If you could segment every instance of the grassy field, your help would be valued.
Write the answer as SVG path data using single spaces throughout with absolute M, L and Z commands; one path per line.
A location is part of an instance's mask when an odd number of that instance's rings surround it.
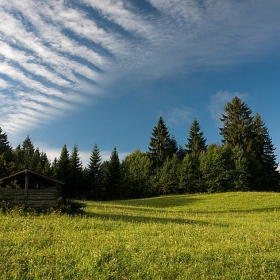
M 71 216 L 57 213 L 36 215 L 16 210 L 0 214 L 0 279 L 151 279 L 280 279 L 280 193 L 259 193 L 232 193 L 171 196 L 147 199 L 109 202 L 85 202 L 84 214 Z

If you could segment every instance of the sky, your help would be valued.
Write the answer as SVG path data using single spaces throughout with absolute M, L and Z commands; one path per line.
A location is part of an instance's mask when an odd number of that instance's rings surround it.
M 219 129 L 222 125 L 219 120 L 225 105 L 236 95 L 264 120 L 276 149 L 277 161 L 280 161 L 280 135 L 278 115 L 280 104 L 280 0 L 274 0 L 44 0 L 0 0 L 0 125 L 14 149 L 29 135 L 35 147 L 47 153 L 51 160 L 59 156 L 64 143 L 70 151 L 77 144 L 83 164 L 87 163 L 94 144 L 98 144 L 103 160 L 108 160 L 115 145 L 121 159 L 137 149 L 147 152 L 152 131 L 159 117 L 163 117 L 171 135 L 173 134 L 179 145 L 186 145 L 192 121 L 197 118 L 208 144 L 221 142 Z

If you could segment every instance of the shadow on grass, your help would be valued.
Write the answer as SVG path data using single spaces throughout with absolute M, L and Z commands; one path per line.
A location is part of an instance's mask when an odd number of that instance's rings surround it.
M 111 220 L 135 223 L 155 223 L 166 224 L 171 223 L 178 224 L 182 225 L 182 224 L 207 226 L 211 226 L 228 227 L 228 225 L 226 224 L 216 223 L 212 223 L 205 221 L 194 220 L 190 219 L 176 218 L 151 217 L 123 214 L 116 214 L 96 213 L 88 212 L 84 211 L 82 215 L 89 217 L 103 219 L 101 220 L 107 221 Z
M 192 211 L 192 213 L 201 214 L 217 214 L 236 213 L 242 214 L 259 213 L 265 213 L 272 212 L 277 211 L 275 212 L 280 212 L 280 207 L 269 207 L 265 208 L 261 208 L 243 209 L 236 209 L 218 210 L 204 210 L 206 211 L 200 210 L 196 210 Z
M 188 206 L 192 204 L 196 203 L 202 199 L 200 198 L 195 196 L 185 195 L 187 196 L 183 195 L 178 196 L 174 195 L 175 196 L 164 196 L 151 198 L 141 199 L 129 200 L 111 201 L 107 203 L 110 204 L 114 204 L 114 206 L 122 205 L 125 206 L 131 206 L 135 207 L 136 206 L 142 207 L 157 208 L 164 208 Z

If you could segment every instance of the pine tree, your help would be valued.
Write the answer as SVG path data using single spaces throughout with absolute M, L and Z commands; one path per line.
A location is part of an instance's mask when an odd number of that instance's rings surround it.
M 110 162 L 108 161 L 103 161 L 101 165 L 101 187 L 103 191 L 103 199 L 106 200 L 110 199 L 109 195 L 110 187 Z
M 276 170 L 277 166 L 276 162 L 276 158 L 274 154 L 274 148 L 266 126 L 259 115 L 258 113 L 253 117 L 251 116 L 252 112 L 248 105 L 241 101 L 238 97 L 234 97 L 231 103 L 228 102 L 225 107 L 226 114 L 220 119 L 223 123 L 223 127 L 220 129 L 220 133 L 223 137 L 222 141 L 233 149 L 235 149 L 243 151 L 243 158 L 245 156 L 247 177 L 249 187 L 245 188 L 252 190 L 279 190 L 279 175 Z
M 101 167 L 102 161 L 99 149 L 97 143 L 95 143 L 94 147 L 91 153 L 89 162 L 86 169 L 87 183 L 87 191 L 86 189 L 87 197 L 88 199 L 101 200 L 103 197 L 103 190 L 101 182 Z
M 256 157 L 259 162 L 260 170 L 259 172 L 262 176 L 260 181 L 261 185 L 259 190 L 279 191 L 279 174 L 277 170 L 276 170 L 278 165 L 276 162 L 276 157 L 274 153 L 275 149 L 273 145 L 272 141 L 267 128 L 265 124 L 257 112 L 254 117 L 254 131 L 255 139 L 253 147 L 255 152 Z
M 24 168 L 23 159 L 24 157 L 23 150 L 22 150 L 20 145 L 18 145 L 13 151 L 13 155 L 15 166 L 15 170 L 18 171 Z
M 222 118 L 220 118 L 223 124 L 223 128 L 220 128 L 220 133 L 223 137 L 222 142 L 232 147 L 238 147 L 245 152 L 251 153 L 252 149 L 254 135 L 252 135 L 253 129 L 253 123 L 252 110 L 248 106 L 248 105 L 241 101 L 241 99 L 236 96 L 232 100 L 232 102 L 227 103 L 224 109 L 226 114 L 222 114 Z
M 152 167 L 155 169 L 158 168 L 162 166 L 167 157 L 171 157 L 173 153 L 175 150 L 175 144 L 174 140 L 171 140 L 168 130 L 164 122 L 162 117 L 159 117 L 158 121 L 157 126 L 153 128 L 152 137 L 150 137 L 150 141 L 149 150 L 148 154 L 149 154 L 152 163 Z
M 11 147 L 7 137 L 6 133 L 3 133 L 3 131 L 1 127 L 0 128 L 0 155 L 3 155 L 5 160 L 9 162 L 12 161 L 12 147 Z
M 188 155 L 189 155 L 188 159 L 185 159 L 185 164 L 187 163 L 189 175 L 186 175 L 187 179 L 187 188 L 189 192 L 196 192 L 201 191 L 201 173 L 199 167 L 200 163 L 199 161 L 199 157 L 201 152 L 206 150 L 206 140 L 203 135 L 203 132 L 200 132 L 200 126 L 196 118 L 195 118 L 190 128 L 189 133 L 188 143 L 186 145 L 186 150 Z
M 83 175 L 83 168 L 81 160 L 79 156 L 78 146 L 74 145 L 73 149 L 70 156 L 70 172 L 69 176 L 70 178 L 68 191 L 69 189 L 69 196 L 75 198 L 82 198 L 84 195 L 83 184 L 84 186 Z
M 120 182 L 121 184 L 121 173 L 119 157 L 117 151 L 116 147 L 115 146 L 111 154 L 109 164 L 109 177 L 107 195 L 108 193 L 108 198 L 112 200 L 112 199 L 116 199 L 121 197 L 120 188 L 121 190 Z
M 205 151 L 206 149 L 206 140 L 203 135 L 203 132 L 200 132 L 200 126 L 197 120 L 195 118 L 190 128 L 189 133 L 188 143 L 186 145 L 188 155 L 189 154 L 196 160 L 194 161 L 198 161 L 200 152 Z
M 34 146 L 29 136 L 29 134 L 23 142 L 21 150 L 22 150 L 23 157 L 23 161 L 21 167 L 22 168 L 34 169 L 33 168 L 32 163 L 32 159 L 35 151 Z
M 66 144 L 62 148 L 60 156 L 56 164 L 54 169 L 54 173 L 56 178 L 65 182 L 65 183 L 62 190 L 62 196 L 65 200 L 66 197 L 69 197 L 70 191 L 69 193 L 70 177 L 70 162 L 69 153 Z
M 174 154 L 176 154 L 177 156 L 178 152 L 178 144 L 174 136 L 175 135 L 172 135 L 170 140 L 169 149 L 169 156 L 170 158 L 173 157 Z

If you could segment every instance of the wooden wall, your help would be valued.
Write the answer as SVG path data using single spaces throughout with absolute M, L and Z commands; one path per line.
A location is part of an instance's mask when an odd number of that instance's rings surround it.
M 25 189 L 16 189 L 0 188 L 0 207 L 5 205 L 8 203 L 9 206 L 24 205 L 27 207 L 36 208 L 48 208 L 57 206 L 58 192 L 57 187 L 50 187 L 43 189 L 28 189 L 28 195 L 29 196 L 25 197 Z

